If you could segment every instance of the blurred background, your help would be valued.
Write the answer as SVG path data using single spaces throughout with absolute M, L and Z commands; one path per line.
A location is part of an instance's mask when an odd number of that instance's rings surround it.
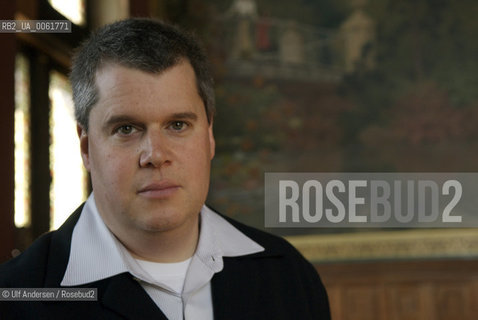
M 0 33 L 0 40 L 0 144 L 4 154 L 0 159 L 1 190 L 0 195 L 0 262 L 22 251 L 42 233 L 58 228 L 73 210 L 83 202 L 91 191 L 88 176 L 82 166 L 76 134 L 68 76 L 72 51 L 90 32 L 107 23 L 131 16 L 156 17 L 175 24 L 196 34 L 202 41 L 210 57 L 216 82 L 217 114 L 214 124 L 217 147 L 208 202 L 216 210 L 264 230 L 264 172 L 478 172 L 478 2 L 471 0 L 66 0 L 17 0 L 0 2 L 0 18 L 6 20 L 71 20 L 72 33 Z M 425 230 L 279 229 L 266 230 L 287 238 L 316 265 L 328 289 L 334 319 L 474 319 L 478 313 L 478 229 Z

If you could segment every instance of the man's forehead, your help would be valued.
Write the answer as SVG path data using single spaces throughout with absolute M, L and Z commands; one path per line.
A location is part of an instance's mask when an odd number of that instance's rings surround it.
M 142 80 L 145 84 L 145 87 L 152 87 L 146 85 L 147 84 L 157 82 L 161 76 L 169 72 L 173 69 L 180 69 L 183 79 L 189 79 L 189 83 L 191 84 L 191 88 L 195 88 L 199 96 L 200 92 L 195 71 L 190 62 L 186 59 L 181 59 L 175 64 L 161 71 L 146 71 L 140 68 L 136 68 L 113 62 L 104 62 L 97 70 L 95 76 L 95 85 L 99 99 L 108 95 L 108 91 L 118 89 L 126 94 L 129 90 L 128 86 L 137 87 L 138 82 Z M 186 82 L 182 83 L 184 89 L 184 87 Z
M 125 62 L 125 63 L 111 59 L 106 59 L 102 60 L 96 69 L 95 78 L 96 79 L 105 73 L 110 70 L 130 70 L 134 71 L 141 72 L 152 75 L 160 75 L 165 72 L 177 66 L 185 64 L 189 66 L 193 72 L 196 78 L 196 73 L 193 67 L 188 58 L 184 57 L 179 57 L 173 64 L 167 65 L 160 65 L 159 62 L 157 66 L 150 66 L 146 68 L 139 66 L 139 61 L 137 64 L 129 62 Z
M 192 66 L 187 62 L 181 62 L 168 69 L 161 73 L 151 73 L 114 63 L 105 64 L 97 74 L 98 101 L 92 109 L 92 112 L 99 107 L 104 110 L 100 113 L 105 117 L 108 118 L 112 115 L 131 113 L 134 109 L 143 110 L 147 109 L 151 110 L 181 113 L 194 111 L 197 114 L 202 112 L 204 108 L 204 103 L 200 95 Z M 168 76 L 161 77 L 163 74 Z

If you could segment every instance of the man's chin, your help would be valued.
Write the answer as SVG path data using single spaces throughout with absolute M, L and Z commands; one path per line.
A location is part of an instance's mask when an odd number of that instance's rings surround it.
M 185 217 L 180 215 L 182 214 L 175 212 L 162 212 L 160 213 L 155 213 L 141 221 L 137 221 L 138 227 L 146 232 L 155 233 L 163 233 L 176 230 L 190 224 L 187 222 L 192 222 L 193 217 Z M 196 221 L 198 219 L 193 219 Z

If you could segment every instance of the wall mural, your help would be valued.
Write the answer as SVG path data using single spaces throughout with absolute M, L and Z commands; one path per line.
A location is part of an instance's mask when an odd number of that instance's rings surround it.
M 478 43 L 475 39 L 478 32 L 478 2 L 471 0 L 456 1 L 408 0 L 323 0 L 319 1 L 265 0 L 191 1 L 180 11 L 181 2 L 172 2 L 166 7 L 170 20 L 193 30 L 204 40 L 212 60 L 216 78 L 217 114 L 214 124 L 217 142 L 217 153 L 213 163 L 213 172 L 209 204 L 227 214 L 260 228 L 264 228 L 264 172 L 478 172 Z M 435 230 L 409 230 L 366 233 L 362 230 L 340 229 L 269 229 L 275 233 L 291 237 L 291 241 L 307 247 L 316 260 L 335 260 L 350 257 L 350 251 L 343 244 L 355 243 L 353 259 L 377 258 L 375 243 L 382 242 L 381 252 L 392 252 L 392 257 L 429 255 L 440 256 L 478 255 L 478 233 L 476 229 L 448 231 L 442 238 Z M 419 242 L 429 244 L 425 251 L 411 244 Z M 401 253 L 397 253 L 397 248 L 409 248 Z

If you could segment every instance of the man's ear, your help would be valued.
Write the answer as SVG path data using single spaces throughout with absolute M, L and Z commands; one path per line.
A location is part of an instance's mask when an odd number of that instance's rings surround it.
M 89 147 L 88 134 L 85 128 L 79 124 L 77 124 L 77 133 L 79 138 L 80 146 L 81 158 L 82 156 L 83 163 L 87 171 L 90 172 L 90 166 Z
M 214 157 L 215 153 L 215 141 L 213 133 L 213 121 L 211 118 L 208 130 L 209 137 L 210 151 L 210 159 L 211 161 Z

